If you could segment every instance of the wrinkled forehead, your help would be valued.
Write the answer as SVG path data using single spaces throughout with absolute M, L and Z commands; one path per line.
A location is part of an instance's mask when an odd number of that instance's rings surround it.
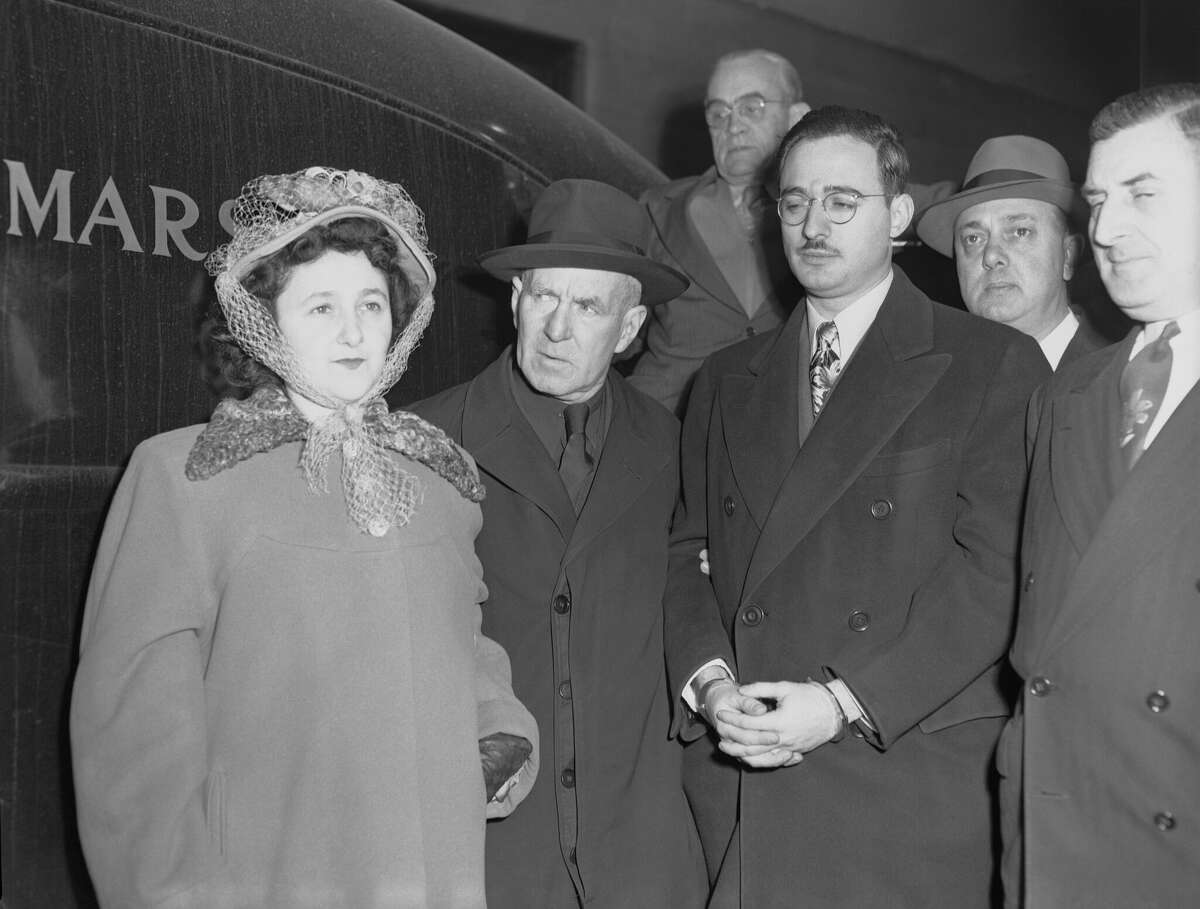
M 588 297 L 603 300 L 615 299 L 622 300 L 633 291 L 640 295 L 641 285 L 637 279 L 623 273 L 597 269 L 556 267 L 531 269 L 523 273 L 523 287 L 526 292 L 550 292 L 563 297 Z
M 757 94 L 769 99 L 782 99 L 786 90 L 783 77 L 777 64 L 765 58 L 753 56 L 731 60 L 718 65 L 708 83 L 706 100 L 720 100 L 730 103 L 746 94 Z

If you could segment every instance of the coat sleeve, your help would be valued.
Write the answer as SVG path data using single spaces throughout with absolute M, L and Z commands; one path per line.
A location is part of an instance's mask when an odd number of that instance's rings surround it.
M 86 601 L 78 667 L 69 715 L 80 837 L 99 902 L 104 906 L 141 907 L 203 904 L 198 892 L 218 859 L 206 822 L 207 753 L 201 636 L 210 625 L 217 598 L 209 556 L 197 524 L 182 463 L 162 456 L 164 448 L 142 445 L 136 450 L 114 497 L 101 538 Z
M 699 552 L 708 545 L 707 467 L 709 435 L 716 390 L 715 370 L 711 361 L 698 372 L 682 428 L 680 444 L 680 496 L 673 521 L 664 609 L 668 677 L 674 710 L 671 733 L 689 741 L 702 735 L 706 728 L 704 722 L 683 707 L 679 699 L 684 685 L 698 669 L 711 660 L 722 659 L 732 668 L 736 665 L 728 637 L 723 628 L 717 599 L 710 578 L 700 571 Z
M 998 666 L 1011 639 L 1016 599 L 1016 556 L 1027 471 L 1025 424 L 1028 402 L 1035 389 L 1051 374 L 1045 360 L 1033 340 L 1020 335 L 1006 345 L 982 395 L 980 408 L 967 432 L 955 488 L 951 546 L 935 568 L 914 591 L 903 633 L 880 647 L 827 668 L 835 676 L 843 678 L 866 709 L 879 746 L 886 747 L 922 720 L 929 733 L 968 719 L 1006 714 L 1007 708 L 997 686 Z

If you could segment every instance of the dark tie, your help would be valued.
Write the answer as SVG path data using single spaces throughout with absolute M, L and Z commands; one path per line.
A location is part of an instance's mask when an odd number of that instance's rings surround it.
M 566 426 L 566 441 L 559 464 L 560 477 L 573 501 L 577 498 L 577 494 L 590 475 L 595 461 L 587 451 L 586 438 L 586 427 L 590 409 L 587 403 L 569 404 L 564 411 L 564 418 Z M 578 502 L 575 508 L 578 512 L 579 506 Z
M 1125 366 L 1120 381 L 1120 390 L 1122 402 L 1122 424 L 1119 442 L 1127 469 L 1132 469 L 1146 448 L 1145 441 L 1147 433 L 1159 409 L 1168 384 L 1172 362 L 1170 339 L 1179 333 L 1177 322 L 1171 321 L 1166 324 L 1158 338 L 1146 344 Z
M 827 398 L 834 385 L 841 370 L 841 364 L 838 351 L 838 334 L 836 324 L 831 321 L 819 324 L 816 334 L 816 349 L 811 360 L 809 373 L 810 377 L 813 413 L 814 419 L 819 416 Z

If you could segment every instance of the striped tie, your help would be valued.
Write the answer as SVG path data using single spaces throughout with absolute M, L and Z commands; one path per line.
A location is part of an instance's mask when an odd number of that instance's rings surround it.
M 818 417 L 841 371 L 841 363 L 838 351 L 839 344 L 836 324 L 832 320 L 819 324 L 816 334 L 816 349 L 810 364 L 810 379 L 814 420 Z

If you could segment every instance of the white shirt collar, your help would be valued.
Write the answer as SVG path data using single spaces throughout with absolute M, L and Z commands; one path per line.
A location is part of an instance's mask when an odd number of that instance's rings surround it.
M 811 300 L 806 299 L 809 342 L 809 350 L 816 350 L 816 331 L 821 323 L 832 320 L 837 327 L 839 358 L 843 364 L 848 361 L 874 321 L 893 282 L 893 271 L 890 267 L 886 274 L 879 282 L 830 320 L 823 317 L 814 309 Z
M 1068 310 L 1067 314 L 1050 333 L 1038 341 L 1044 355 L 1049 362 L 1052 370 L 1057 370 L 1058 366 L 1067 347 L 1074 336 L 1079 326 L 1079 322 L 1074 313 Z

